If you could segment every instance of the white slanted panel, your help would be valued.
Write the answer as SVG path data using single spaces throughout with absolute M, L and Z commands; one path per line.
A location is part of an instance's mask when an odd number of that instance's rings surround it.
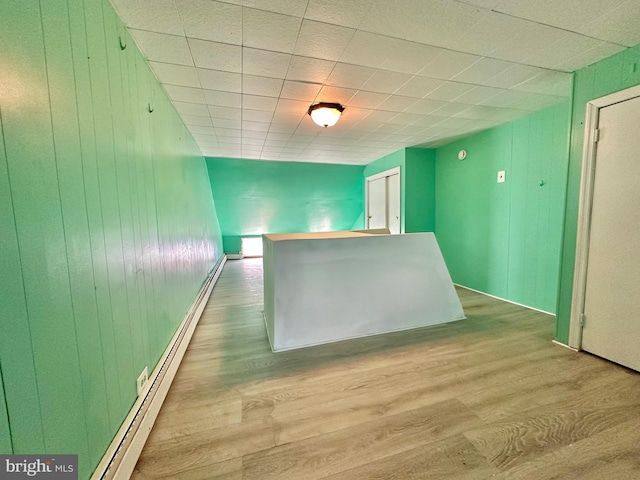
M 433 233 L 418 233 L 399 235 L 370 235 L 359 232 L 330 232 L 315 234 L 292 234 L 264 235 L 264 268 L 265 320 L 273 351 L 281 351 L 353 338 L 450 322 L 464 318 L 464 313 Z

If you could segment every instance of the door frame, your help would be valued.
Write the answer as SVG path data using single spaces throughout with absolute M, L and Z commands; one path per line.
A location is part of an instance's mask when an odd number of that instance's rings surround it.
M 593 190 L 595 178 L 595 161 L 597 153 L 598 130 L 600 109 L 614 104 L 623 102 L 640 96 L 640 85 L 631 88 L 589 101 L 586 106 L 586 111 L 579 204 L 575 262 L 568 346 L 580 350 L 582 346 L 582 339 L 583 317 L 585 302 L 591 222 L 591 214 L 593 199 Z
M 365 209 L 364 210 L 364 224 L 365 229 L 368 229 L 369 201 L 369 182 L 373 181 L 393 175 L 398 174 L 398 179 L 400 183 L 400 187 L 399 191 L 400 197 L 400 216 L 399 220 L 402 233 L 402 186 L 401 167 L 398 166 L 379 173 L 365 177 L 364 202 Z M 385 201 L 385 205 L 389 202 Z M 385 195 L 386 193 L 386 187 L 385 189 Z M 388 211 L 386 213 L 388 216 Z

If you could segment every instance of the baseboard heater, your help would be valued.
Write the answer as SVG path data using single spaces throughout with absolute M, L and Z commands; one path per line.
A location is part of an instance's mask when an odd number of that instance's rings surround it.
M 137 399 L 92 476 L 91 480 L 129 479 L 133 471 L 177 371 L 185 352 L 214 286 L 222 271 L 227 259 L 226 254 L 219 261 L 209 274 L 198 295 L 173 337 L 149 379 L 145 388 Z

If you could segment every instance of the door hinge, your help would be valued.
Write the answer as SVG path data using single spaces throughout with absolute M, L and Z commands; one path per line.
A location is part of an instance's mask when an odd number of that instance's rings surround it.
M 580 315 L 580 327 L 583 328 L 585 327 L 586 320 L 586 316 L 584 313 Z
M 595 129 L 594 132 L 594 143 L 597 143 L 600 139 L 600 129 Z

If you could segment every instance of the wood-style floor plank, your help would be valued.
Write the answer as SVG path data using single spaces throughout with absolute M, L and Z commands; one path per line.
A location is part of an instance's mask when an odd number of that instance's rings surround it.
M 270 351 L 262 316 L 262 260 L 228 261 L 207 306 L 134 472 L 133 479 L 310 479 L 491 479 L 640 478 L 640 459 L 636 451 L 640 435 L 640 375 L 591 355 L 576 353 L 552 343 L 554 319 L 550 316 L 463 289 L 457 289 L 468 319 L 449 324 L 370 337 L 275 354 Z

